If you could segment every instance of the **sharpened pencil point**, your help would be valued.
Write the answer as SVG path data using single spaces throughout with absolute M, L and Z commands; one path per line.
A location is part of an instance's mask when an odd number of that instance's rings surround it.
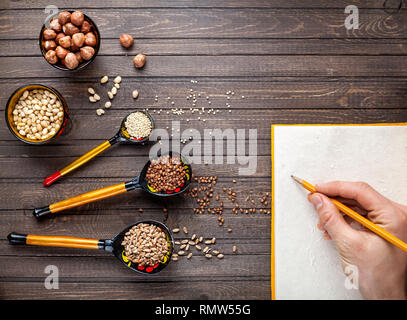
M 299 178 L 293 175 L 291 175 L 292 179 L 297 182 L 301 184 L 302 184 L 302 180 Z

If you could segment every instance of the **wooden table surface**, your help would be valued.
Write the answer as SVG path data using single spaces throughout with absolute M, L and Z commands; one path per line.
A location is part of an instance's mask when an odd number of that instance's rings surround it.
M 0 6 L 0 108 L 3 113 L 8 98 L 17 87 L 30 83 L 41 83 L 55 88 L 67 99 L 73 123 L 72 131 L 46 146 L 29 146 L 17 141 L 7 128 L 3 116 L 0 128 L 0 299 L 107 299 L 270 299 L 270 231 L 271 215 L 258 213 L 232 214 L 233 202 L 225 200 L 224 227 L 217 226 L 217 215 L 192 213 L 196 203 L 189 197 L 165 201 L 153 199 L 138 191 L 84 206 L 43 221 L 37 221 L 32 215 L 32 208 L 46 205 L 80 193 L 129 180 L 137 175 L 148 157 L 149 146 L 137 147 L 125 145 L 116 146 L 50 188 L 42 187 L 42 179 L 115 134 L 123 116 L 136 107 L 150 108 L 159 128 L 171 127 L 171 121 L 181 119 L 181 129 L 195 128 L 202 132 L 205 128 L 258 129 L 257 173 L 250 176 L 238 176 L 239 165 L 192 165 L 196 176 L 218 176 L 215 194 L 222 194 L 222 187 L 233 187 L 241 205 L 250 189 L 256 195 L 271 191 L 270 125 L 281 123 L 366 123 L 407 121 L 407 9 L 391 16 L 382 10 L 382 1 L 295 0 L 199 0 L 86 1 L 71 0 L 70 7 L 80 9 L 95 21 L 101 33 L 102 41 L 98 57 L 87 69 L 73 73 L 56 70 L 45 62 L 38 47 L 38 34 L 45 17 L 44 9 L 50 2 L 4 0 Z M 193 259 L 173 262 L 161 273 L 148 277 L 132 272 L 107 252 L 87 250 L 9 245 L 6 236 L 11 232 L 102 238 L 110 238 L 127 225 L 141 218 L 153 218 L 165 222 L 170 228 L 186 226 L 191 234 L 217 238 L 216 247 L 225 254 L 224 260 L 207 259 L 194 253 Z M 110 110 L 101 118 L 96 115 L 96 105 L 88 101 L 87 88 L 91 86 L 106 97 L 99 80 L 102 75 L 123 76 L 122 84 Z M 191 102 L 185 99 L 191 88 L 202 95 L 197 105 L 208 107 L 205 97 L 210 96 L 211 106 L 221 110 L 217 115 L 204 115 L 205 123 L 190 113 Z M 345 7 L 350 4 L 358 5 L 360 17 L 359 30 L 348 30 L 344 27 Z M 59 290 L 47 290 L 44 284 L 48 264 L 59 268 Z M 135 45 L 126 52 L 117 40 L 123 32 L 135 36 Z M 148 59 L 145 69 L 137 70 L 132 66 L 132 56 L 141 51 Z M 175 102 L 174 107 L 186 108 L 186 113 L 180 116 L 165 112 L 171 108 L 168 96 Z M 130 97 L 135 88 L 141 93 L 136 102 Z M 228 90 L 236 92 L 231 100 L 226 100 Z M 65 2 L 57 0 L 52 3 L 62 9 Z M 182 233 L 176 235 L 177 240 L 186 238 Z M 238 247 L 237 253 L 232 252 L 233 245 Z M 163 206 L 169 209 L 166 215 L 162 210 Z

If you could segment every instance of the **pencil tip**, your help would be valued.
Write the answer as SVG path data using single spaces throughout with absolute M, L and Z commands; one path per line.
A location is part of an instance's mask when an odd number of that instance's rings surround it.
M 302 183 L 302 180 L 299 178 L 293 175 L 291 175 L 291 178 L 295 181 L 299 183 Z

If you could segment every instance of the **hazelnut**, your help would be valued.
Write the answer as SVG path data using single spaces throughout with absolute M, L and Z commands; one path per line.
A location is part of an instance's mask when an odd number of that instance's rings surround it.
M 82 47 L 80 50 L 81 57 L 85 60 L 89 60 L 93 57 L 95 52 L 94 48 L 89 46 L 84 46 L 86 47 Z
M 134 66 L 138 68 L 142 68 L 145 65 L 146 61 L 146 56 L 143 54 L 137 54 L 134 58 L 133 60 Z
M 67 35 L 68 36 L 65 36 L 59 39 L 59 45 L 63 47 L 64 48 L 70 48 L 71 44 L 71 37 Z
M 43 36 L 45 40 L 52 40 L 56 38 L 56 32 L 54 30 L 50 29 L 45 29 L 43 33 Z
M 79 48 L 83 46 L 85 39 L 85 35 L 82 33 L 75 33 L 72 37 L 73 44 Z
M 62 33 L 58 33 L 55 39 L 55 41 L 58 45 L 59 44 L 59 40 L 63 37 L 65 37 L 65 34 L 61 32 Z
M 134 42 L 134 40 L 132 36 L 128 34 L 122 34 L 120 37 L 120 43 L 123 47 L 128 48 L 132 46 Z
M 74 44 L 73 40 L 71 40 L 71 45 L 70 50 L 71 52 L 75 52 L 79 50 L 81 48 L 79 47 Z
M 78 66 L 79 62 L 76 57 L 74 53 L 69 52 L 65 57 L 64 61 L 64 65 L 69 69 L 74 69 Z
M 75 55 L 79 63 L 82 63 L 83 61 L 83 57 L 82 59 L 80 51 L 76 51 L 78 52 L 75 52 Z
M 91 24 L 87 21 L 85 20 L 82 25 L 80 31 L 85 34 L 89 32 L 90 32 L 91 28 Z
M 60 32 L 62 30 L 62 26 L 61 25 L 58 21 L 58 19 L 54 19 L 50 21 L 50 25 L 51 29 L 55 31 L 56 32 Z
M 96 39 L 95 35 L 91 32 L 87 32 L 89 33 L 86 33 L 85 38 L 85 44 L 88 46 L 93 46 L 91 47 L 95 46 L 97 42 Z
M 69 52 L 69 51 L 64 48 L 60 46 L 57 46 L 55 50 L 56 54 L 59 59 L 64 59 L 65 57 Z
M 57 58 L 56 54 L 54 50 L 49 50 L 45 55 L 45 59 L 51 64 L 56 64 L 58 61 L 58 56 Z
M 58 14 L 58 21 L 60 25 L 64 25 L 69 22 L 70 22 L 71 17 L 71 13 L 67 11 L 63 11 Z
M 67 35 L 72 36 L 74 34 L 79 32 L 79 30 L 76 26 L 69 22 L 62 26 L 63 32 Z
M 55 50 L 55 49 L 57 46 L 55 41 L 53 40 L 46 40 L 44 44 L 44 48 L 46 51 L 51 50 Z
M 71 14 L 71 21 L 74 25 L 79 26 L 81 26 L 84 21 L 84 14 L 80 11 L 76 11 Z

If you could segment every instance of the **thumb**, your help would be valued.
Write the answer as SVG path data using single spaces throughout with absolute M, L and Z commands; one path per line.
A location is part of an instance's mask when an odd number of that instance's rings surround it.
M 323 229 L 325 229 L 337 246 L 341 246 L 346 243 L 349 244 L 349 242 L 357 237 L 358 233 L 346 222 L 344 218 L 336 207 L 329 198 L 322 194 L 314 193 L 309 196 L 309 200 L 314 206 L 319 216 L 320 224 Z M 347 249 L 345 248 L 337 248 L 340 249 Z

